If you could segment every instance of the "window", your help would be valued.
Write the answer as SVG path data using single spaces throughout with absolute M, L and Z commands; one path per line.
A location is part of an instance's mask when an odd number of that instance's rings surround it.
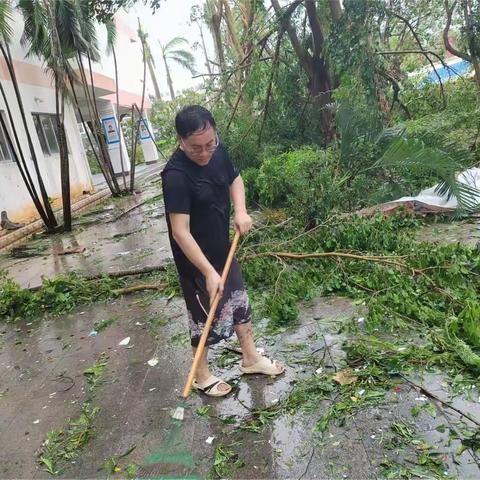
M 9 135 L 8 131 L 6 132 L 3 127 L 1 123 L 0 124 L 0 161 L 12 161 L 13 157 L 7 140 L 7 136 Z M 0 116 L 1 114 L 3 118 L 5 121 L 5 116 L 3 111 L 0 111 Z
M 49 156 L 54 155 L 59 153 L 58 136 L 56 117 L 56 114 L 32 114 L 36 130 L 39 138 L 43 153 Z

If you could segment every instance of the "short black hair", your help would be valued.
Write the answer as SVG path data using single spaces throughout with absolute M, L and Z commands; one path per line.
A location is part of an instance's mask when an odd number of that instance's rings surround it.
M 177 113 L 175 120 L 175 127 L 178 135 L 182 138 L 186 138 L 198 130 L 202 130 L 210 126 L 216 129 L 216 123 L 210 111 L 199 105 L 192 105 L 185 107 Z

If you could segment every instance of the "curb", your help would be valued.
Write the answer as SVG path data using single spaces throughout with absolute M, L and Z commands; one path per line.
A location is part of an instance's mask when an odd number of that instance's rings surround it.
M 9 248 L 11 248 L 22 242 L 28 237 L 44 229 L 44 225 L 42 220 L 37 220 L 19 229 L 0 237 L 0 251 Z M 103 189 L 95 193 L 72 204 L 72 213 L 80 211 L 98 203 L 105 198 L 111 195 L 110 189 Z

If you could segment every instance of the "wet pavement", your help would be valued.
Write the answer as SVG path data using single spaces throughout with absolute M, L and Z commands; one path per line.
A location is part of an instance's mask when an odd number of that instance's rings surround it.
M 47 235 L 41 234 L 36 236 L 26 244 L 9 251 L 0 253 L 0 267 L 5 270 L 8 276 L 24 287 L 38 287 L 41 283 L 41 277 L 53 278 L 63 273 L 74 271 L 89 275 L 133 269 L 156 265 L 162 265 L 171 259 L 163 205 L 160 196 L 162 187 L 155 179 L 148 182 L 139 194 L 118 200 L 109 199 L 81 216 L 74 218 L 73 232 L 69 234 Z M 77 253 L 63 254 L 70 249 L 86 249 Z
M 170 416 L 172 409 L 181 404 L 179 397 L 190 363 L 190 351 L 185 334 L 186 324 L 182 299 L 168 300 L 157 294 L 129 296 L 112 302 L 81 308 L 61 318 L 50 318 L 32 325 L 24 323 L 2 328 L 0 366 L 2 370 L 0 425 L 0 478 L 51 478 L 36 461 L 36 455 L 49 431 L 64 428 L 68 419 L 77 417 L 85 400 L 101 409 L 94 421 L 95 436 L 71 463 L 63 466 L 63 478 L 104 478 L 108 475 L 103 466 L 107 459 L 132 451 L 118 462 L 122 477 L 128 464 L 138 464 L 137 478 L 206 478 L 212 467 L 216 448 L 228 449 L 242 466 L 231 471 L 227 477 L 256 479 L 277 478 L 382 478 L 387 463 L 415 462 L 415 448 L 392 446 L 392 425 L 399 422 L 415 425 L 418 437 L 432 445 L 453 478 L 480 478 L 476 455 L 469 449 L 458 455 L 459 442 L 451 433 L 473 427 L 456 412 L 434 404 L 435 419 L 425 408 L 418 417 L 412 417 L 411 408 L 431 401 L 407 382 L 390 391 L 379 405 L 358 411 L 341 426 L 332 425 L 320 438 L 313 427 L 331 403 L 323 400 L 313 411 L 280 415 L 258 433 L 239 430 L 251 417 L 253 411 L 271 407 L 288 395 L 298 380 L 312 376 L 320 365 L 334 373 L 344 356 L 341 347 L 346 337 L 337 333 L 340 325 L 356 320 L 361 313 L 347 298 L 319 298 L 302 308 L 301 324 L 276 337 L 260 336 L 257 343 L 269 355 L 287 362 L 287 373 L 277 379 L 260 376 L 240 376 L 238 369 L 239 356 L 219 345 L 211 356 L 216 372 L 235 386 L 233 394 L 223 399 L 213 399 L 193 394 L 187 402 L 184 421 L 176 425 Z M 90 392 L 83 372 L 103 354 L 109 358 L 99 386 Z M 435 393 L 448 399 L 443 376 L 433 375 L 423 380 Z M 455 405 L 480 421 L 479 403 L 459 399 Z M 87 336 L 95 324 L 106 319 L 112 320 L 111 325 L 94 337 Z M 118 345 L 126 336 L 131 338 L 127 346 Z M 205 416 L 197 412 L 207 405 L 209 410 Z M 146 362 L 158 358 L 158 365 L 151 366 Z
M 233 393 L 224 399 L 214 399 L 193 393 L 186 403 L 184 422 L 173 421 L 171 411 L 180 404 L 180 395 L 191 361 L 183 299 L 167 299 L 159 293 L 143 293 L 82 307 L 62 317 L 48 317 L 41 321 L 0 324 L 0 478 L 52 478 L 37 461 L 37 455 L 49 431 L 65 429 L 70 419 L 77 419 L 86 400 L 100 409 L 94 420 L 94 436 L 70 463 L 62 465 L 62 478 L 126 478 L 128 465 L 137 465 L 136 478 L 207 478 L 216 464 L 218 477 L 245 479 L 340 479 L 401 478 L 400 465 L 416 465 L 418 450 L 428 444 L 452 478 L 480 478 L 480 470 L 474 448 L 462 448 L 459 439 L 466 430 L 477 431 L 480 420 L 479 392 L 472 390 L 452 399 L 451 382 L 438 371 L 400 383 L 378 403 L 349 415 L 341 426 L 333 423 L 321 436 L 314 426 L 333 402 L 322 399 L 312 410 L 278 414 L 257 431 L 245 431 L 255 412 L 267 411 L 287 397 L 299 381 L 313 377 L 320 368 L 333 374 L 341 368 L 345 354 L 341 348 L 349 338 L 341 327 L 357 321 L 366 312 L 346 298 L 318 298 L 301 306 L 300 323 L 279 335 L 268 336 L 261 321 L 256 325 L 257 345 L 269 356 L 287 362 L 287 372 L 279 378 L 239 375 L 236 342 L 216 346 L 210 354 L 215 372 L 234 386 Z M 0 266 L 24 286 L 38 286 L 41 275 L 52 276 L 72 270 L 93 274 L 162 264 L 171 260 L 159 185 L 153 177 L 136 197 L 106 202 L 76 220 L 78 225 L 73 234 L 38 238 L 27 243 L 31 257 L 23 258 L 2 255 Z M 103 376 L 92 391 L 83 372 L 101 358 L 107 359 Z M 406 444 L 398 444 L 392 428 L 410 424 L 415 432 Z M 441 400 L 452 403 L 453 409 L 424 395 L 414 384 L 424 385 Z M 59 256 L 61 249 L 85 246 L 85 252 Z M 88 334 L 103 320 L 111 324 L 92 338 Z M 112 474 L 103 465 L 113 456 L 118 470 Z M 118 345 L 125 337 L 130 337 L 129 345 Z M 412 407 L 421 412 L 413 417 Z
M 442 244 L 460 243 L 472 247 L 476 247 L 480 245 L 480 218 L 474 217 L 461 222 L 436 223 L 423 227 L 419 232 L 417 239 L 421 241 L 436 242 Z

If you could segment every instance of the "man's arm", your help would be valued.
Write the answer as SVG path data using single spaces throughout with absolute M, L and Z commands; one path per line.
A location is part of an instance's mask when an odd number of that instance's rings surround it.
M 234 207 L 235 214 L 234 218 L 235 226 L 239 230 L 241 234 L 245 234 L 251 229 L 252 225 L 252 221 L 250 217 L 247 212 L 245 198 L 245 190 L 243 180 L 239 174 L 235 179 L 230 186 L 230 194 Z
M 205 256 L 190 231 L 190 215 L 186 214 L 170 213 L 169 215 L 172 231 L 172 236 L 190 262 L 204 275 L 206 280 L 207 290 L 210 296 L 211 303 L 217 290 L 223 293 L 223 286 L 220 276 Z

